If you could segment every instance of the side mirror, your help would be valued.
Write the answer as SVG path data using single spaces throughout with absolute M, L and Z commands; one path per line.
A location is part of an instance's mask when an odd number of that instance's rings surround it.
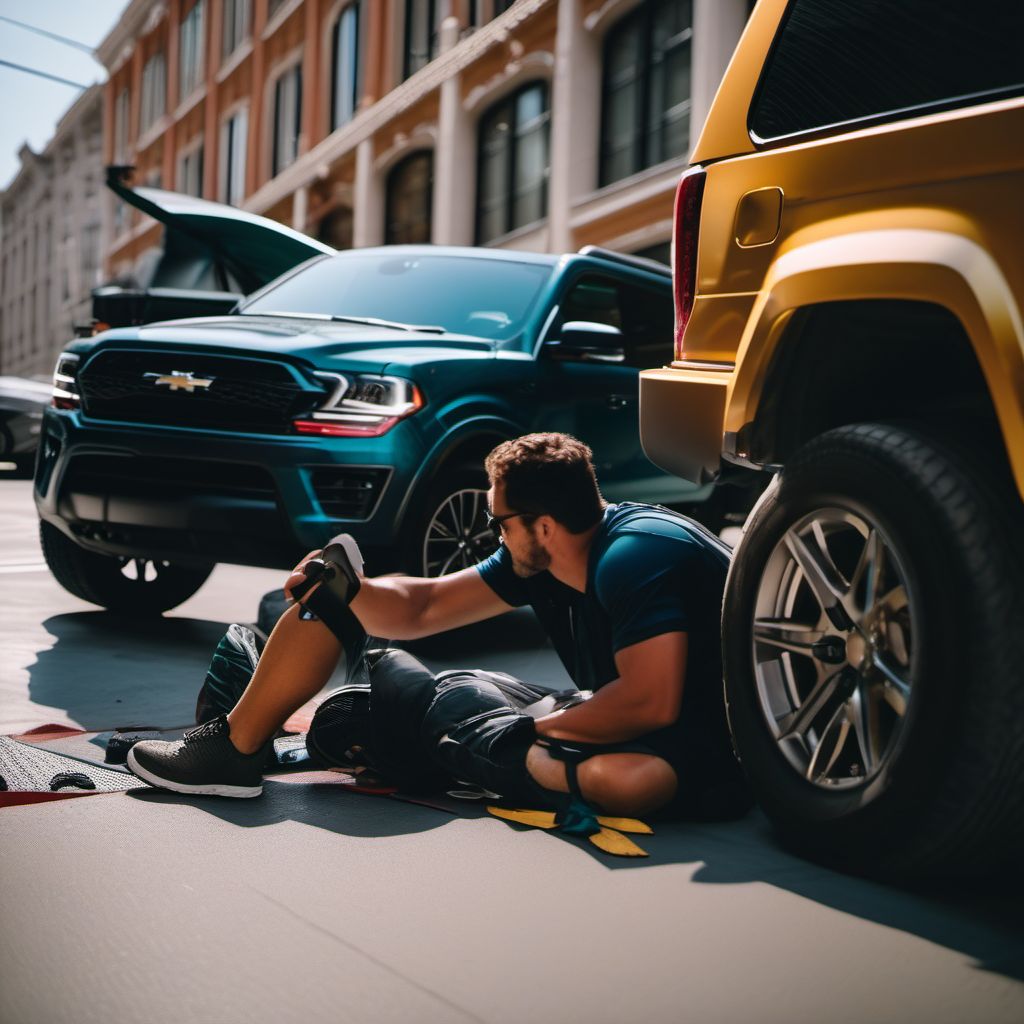
M 625 351 L 622 342 L 622 333 L 619 328 L 602 323 L 582 321 L 571 321 L 563 325 L 559 339 L 547 342 L 545 346 L 558 358 L 573 358 L 602 363 L 622 363 L 625 359 Z

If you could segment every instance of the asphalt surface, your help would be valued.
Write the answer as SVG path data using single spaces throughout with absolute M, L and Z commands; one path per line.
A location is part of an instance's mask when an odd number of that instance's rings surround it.
M 666 825 L 641 843 L 652 856 L 642 861 L 614 860 L 581 843 L 483 818 L 458 818 L 427 808 L 307 786 L 269 781 L 258 800 L 184 799 L 168 793 L 118 794 L 0 810 L 0 1020 L 5 1024 L 135 1021 L 210 1024 L 321 1019 L 368 1022 L 520 1021 L 526 1019 L 603 1022 L 1015 1022 L 1024 1019 L 1024 929 L 1020 886 L 1012 879 L 926 892 L 891 888 L 833 873 L 783 852 L 760 813 L 723 826 Z M 199 594 L 160 620 L 141 627 L 95 609 L 64 593 L 42 565 L 28 480 L 0 479 L 0 734 L 53 722 L 100 730 L 127 724 L 186 725 L 213 646 L 230 621 L 252 621 L 261 593 L 280 585 L 282 573 L 220 566 Z M 530 617 L 520 615 L 424 645 L 417 651 L 434 666 L 479 665 L 551 682 L 565 677 Z

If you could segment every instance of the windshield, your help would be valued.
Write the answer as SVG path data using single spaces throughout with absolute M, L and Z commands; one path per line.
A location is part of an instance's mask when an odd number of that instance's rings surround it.
M 345 317 L 373 317 L 406 324 L 437 325 L 450 332 L 507 341 L 518 334 L 552 268 L 546 264 L 447 255 L 353 252 L 315 262 L 262 294 L 239 311 L 245 314 L 295 313 Z

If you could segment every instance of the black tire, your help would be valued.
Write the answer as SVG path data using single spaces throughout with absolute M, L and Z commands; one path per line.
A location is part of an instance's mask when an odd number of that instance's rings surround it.
M 403 559 L 403 571 L 414 576 L 440 576 L 474 565 L 493 552 L 498 545 L 486 527 L 486 495 L 488 484 L 486 473 L 480 467 L 462 466 L 443 473 L 430 489 L 409 529 Z M 446 527 L 453 533 L 450 541 L 438 533 Z
M 212 571 L 213 566 L 195 567 L 145 559 L 129 560 L 88 551 L 78 545 L 51 524 L 40 521 L 40 539 L 45 560 L 58 583 L 74 596 L 112 611 L 133 616 L 155 616 L 178 605 L 198 591 Z M 125 574 L 127 563 L 134 563 L 135 578 Z
M 1021 501 L 999 457 L 987 464 L 980 453 L 903 426 L 862 424 L 835 429 L 805 445 L 770 486 L 752 513 L 730 569 L 722 615 L 726 696 L 734 742 L 760 803 L 788 843 L 807 856 L 860 873 L 902 879 L 977 873 L 1014 863 L 1024 850 L 1024 608 Z M 831 556 L 817 561 L 838 568 L 845 542 L 842 515 L 869 524 L 882 548 L 882 586 L 872 586 L 875 569 L 862 573 L 862 594 L 887 592 L 880 619 L 843 632 L 824 613 L 818 621 L 830 635 L 810 652 L 794 628 L 811 591 L 801 539 Z M 809 696 L 834 667 L 842 683 L 819 713 Z M 781 632 L 772 607 L 789 607 L 786 633 Z M 802 691 L 798 682 L 809 664 L 820 674 Z M 896 681 L 910 683 L 900 716 Z M 778 650 L 796 638 L 806 647 L 801 652 Z M 874 707 L 874 719 L 856 716 L 857 707 Z M 840 577 L 838 593 L 858 573 Z M 894 723 L 883 747 L 883 724 Z M 814 760 L 815 739 L 825 754 Z

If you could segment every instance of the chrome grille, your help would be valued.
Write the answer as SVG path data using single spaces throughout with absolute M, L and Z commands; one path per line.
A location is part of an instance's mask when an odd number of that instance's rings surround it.
M 303 384 L 285 363 L 254 358 L 160 351 L 150 352 L 113 350 L 102 352 L 87 362 L 78 376 L 84 412 L 89 416 L 102 419 L 263 432 L 283 432 L 293 418 L 308 411 L 323 399 L 325 392 L 314 383 Z M 155 383 L 156 376 L 181 374 L 190 373 L 197 379 L 212 379 L 210 386 L 176 390 Z

